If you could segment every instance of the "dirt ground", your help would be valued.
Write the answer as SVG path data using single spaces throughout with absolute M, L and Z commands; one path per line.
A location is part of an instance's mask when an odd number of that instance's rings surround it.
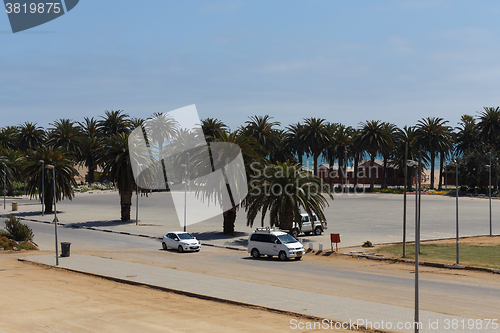
M 190 332 L 304 332 L 314 332 L 314 329 L 291 329 L 291 322 L 305 325 L 312 320 L 308 319 L 252 308 L 199 299 L 138 286 L 133 286 L 90 276 L 18 261 L 19 253 L 5 252 L 0 254 L 0 332 L 6 333 L 15 332 Z M 335 329 L 334 332 L 349 332 Z

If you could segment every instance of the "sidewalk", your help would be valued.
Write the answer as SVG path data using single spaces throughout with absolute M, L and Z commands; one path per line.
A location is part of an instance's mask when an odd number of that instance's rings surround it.
M 236 303 L 252 305 L 265 308 L 317 317 L 319 321 L 327 319 L 345 323 L 352 323 L 351 328 L 355 328 L 357 323 L 364 327 L 367 322 L 383 331 L 406 332 L 413 332 L 413 329 L 404 329 L 404 325 L 412 325 L 414 309 L 366 301 L 333 296 L 304 291 L 248 282 L 182 271 L 178 270 L 85 255 L 71 255 L 71 257 L 59 259 L 59 267 L 74 271 L 124 282 L 149 286 L 192 296 Z M 478 331 L 467 329 L 468 318 L 461 317 L 426 311 L 420 311 L 421 332 L 445 332 L 445 323 L 455 320 L 461 323 L 465 322 L 465 329 L 451 329 L 447 331 L 460 332 L 474 332 Z M 54 255 L 37 255 L 18 259 L 52 266 L 56 263 Z M 429 323 L 438 321 L 438 329 L 429 329 Z M 498 332 L 498 330 L 481 330 L 481 332 Z M 304 322 L 313 322 L 313 319 L 303 319 Z M 403 326 L 402 330 L 397 328 L 398 323 Z

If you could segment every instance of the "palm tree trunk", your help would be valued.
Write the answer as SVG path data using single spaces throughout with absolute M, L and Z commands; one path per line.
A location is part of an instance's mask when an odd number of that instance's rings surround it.
M 374 175 L 373 170 L 375 158 L 375 154 L 373 152 L 371 155 L 370 168 L 369 173 L 370 171 L 370 190 L 373 190 L 374 188 Z
M 343 164 L 343 158 L 341 153 L 338 153 L 338 179 L 339 177 L 338 183 L 340 186 L 341 188 L 343 184 Z
M 354 186 L 355 190 L 358 184 L 358 177 L 359 159 L 359 155 L 357 154 L 355 154 L 354 165 Z
M 284 213 L 279 216 L 279 223 L 280 229 L 284 230 L 288 230 L 291 234 L 292 228 L 293 230 L 294 212 L 293 205 L 289 204 L 287 204 L 288 209 L 286 209 Z
M 443 170 L 444 168 L 444 152 L 441 152 L 440 155 L 440 166 L 439 177 L 439 181 L 438 190 L 441 191 L 442 189 Z
M 226 235 L 230 235 L 234 236 L 235 232 L 235 228 L 236 212 L 236 207 L 234 207 L 229 210 L 223 213 L 223 233 Z
M 132 190 L 127 190 L 120 193 L 121 218 L 121 221 L 130 221 L 131 214 L 132 196 Z
M 95 171 L 94 173 L 95 167 L 88 167 L 88 178 L 87 180 L 89 184 L 94 183 L 95 181 L 95 175 L 94 177 Z
M 313 158 L 314 175 L 317 176 L 317 171 L 318 173 L 317 166 L 319 155 L 319 153 L 314 153 Z
M 383 172 L 382 183 L 381 187 L 384 189 L 388 188 L 387 187 L 386 181 L 387 173 L 387 160 L 386 156 L 384 156 L 383 165 Z
M 45 210 L 44 213 L 53 213 L 53 202 L 54 198 L 53 193 L 53 189 L 51 186 L 47 186 L 45 190 L 44 201 L 45 206 Z
M 431 151 L 431 173 L 430 178 L 431 176 L 430 185 L 430 189 L 434 189 L 434 177 L 435 159 L 435 152 Z
M 329 189 L 332 190 L 333 186 L 333 166 L 334 160 L 332 159 L 330 159 L 329 164 L 329 173 L 328 177 L 329 181 Z

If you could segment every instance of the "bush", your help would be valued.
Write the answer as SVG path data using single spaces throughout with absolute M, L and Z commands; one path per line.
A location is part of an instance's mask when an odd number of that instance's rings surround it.
M 373 244 L 369 241 L 367 241 L 363 243 L 362 247 L 373 247 Z
M 16 218 L 14 214 L 11 214 L 8 219 L 4 221 L 6 226 L 6 229 L 14 239 L 17 241 L 32 240 L 34 235 L 32 229 L 26 225 L 21 223 L 19 218 Z

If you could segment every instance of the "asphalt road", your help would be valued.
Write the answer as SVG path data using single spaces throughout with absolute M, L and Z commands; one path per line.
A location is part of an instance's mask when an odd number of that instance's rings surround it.
M 328 231 L 321 236 L 302 236 L 304 243 L 315 242 L 315 249 L 320 242 L 325 248 L 329 247 L 329 232 L 341 233 L 340 247 L 361 245 L 364 241 L 369 240 L 373 243 L 389 243 L 402 241 L 403 225 L 403 195 L 385 194 L 344 195 L 335 195 L 335 200 L 329 200 L 329 206 L 324 210 L 328 223 Z M 120 218 L 119 196 L 117 192 L 97 192 L 77 194 L 73 201 L 65 200 L 58 203 L 59 218 L 60 222 L 73 222 L 91 223 L 95 225 L 105 225 Z M 433 195 L 422 195 L 421 239 L 454 238 L 456 233 L 455 208 L 455 198 Z M 154 193 L 139 198 L 139 221 L 144 226 L 150 226 L 148 234 L 159 236 L 170 230 L 181 230 L 183 223 L 179 222 L 170 193 Z M 489 235 L 489 203 L 487 199 L 463 197 L 459 201 L 460 236 Z M 222 231 L 222 217 L 218 216 L 202 222 L 188 226 L 188 230 L 199 235 Z M 407 214 L 407 240 L 414 240 L 414 195 L 408 195 Z M 246 226 L 246 215 L 243 209 L 239 209 L 235 225 L 237 231 L 247 236 L 260 222 L 260 216 L 256 220 L 256 224 L 252 227 Z M 500 234 L 500 200 L 494 199 L 492 203 L 492 214 L 493 234 Z M 20 204 L 20 210 L 32 214 L 39 214 L 40 209 L 35 200 L 16 199 Z M 134 194 L 131 218 L 135 220 L 135 198 Z M 10 199 L 9 199 L 6 207 L 10 208 Z
M 405 265 L 400 269 L 393 269 L 392 265 L 365 260 L 355 260 L 318 258 L 313 255 L 306 255 L 302 261 L 293 261 L 281 262 L 274 258 L 251 259 L 247 252 L 204 247 L 200 253 L 178 253 L 174 251 L 163 251 L 159 241 L 145 238 L 88 230 L 59 227 L 59 241 L 68 241 L 72 243 L 71 248 L 72 253 L 92 254 L 116 259 L 184 270 L 199 273 L 316 292 L 409 307 L 413 306 L 414 279 L 413 266 Z M 426 268 L 421 267 L 421 309 L 476 318 L 497 318 L 500 311 L 500 278 L 496 275 L 483 273 L 461 272 Z M 35 240 L 43 250 L 54 250 L 54 225 L 32 222 L 26 222 L 35 231 Z

